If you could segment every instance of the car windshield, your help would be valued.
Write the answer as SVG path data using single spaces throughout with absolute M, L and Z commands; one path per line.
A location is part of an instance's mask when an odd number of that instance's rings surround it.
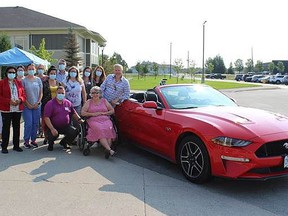
M 211 106 L 236 106 L 238 105 L 229 98 L 220 92 L 216 90 L 211 87 L 204 85 L 181 85 L 177 86 L 166 86 L 160 89 L 167 102 L 172 109 L 185 109 L 202 107 Z

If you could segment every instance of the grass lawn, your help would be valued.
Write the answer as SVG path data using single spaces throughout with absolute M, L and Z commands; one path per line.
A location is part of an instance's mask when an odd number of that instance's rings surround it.
M 155 80 L 155 77 L 153 76 L 139 77 L 134 75 L 126 74 L 126 78 L 129 80 L 130 84 L 130 88 L 133 90 L 146 90 L 150 88 L 152 88 L 159 85 L 160 81 L 164 78 L 163 76 L 158 76 Z M 259 85 L 252 84 L 239 82 L 232 82 L 226 81 L 228 82 L 222 81 L 211 81 L 205 80 L 205 84 L 210 86 L 216 89 L 225 89 L 240 88 L 255 87 L 259 87 Z M 182 79 L 178 78 L 178 83 L 181 84 L 189 83 L 196 84 L 200 84 L 201 80 L 199 79 L 194 80 L 188 79 Z M 173 76 L 170 80 L 168 76 L 165 77 L 167 79 L 166 83 L 169 84 L 176 84 L 177 82 L 177 78 Z

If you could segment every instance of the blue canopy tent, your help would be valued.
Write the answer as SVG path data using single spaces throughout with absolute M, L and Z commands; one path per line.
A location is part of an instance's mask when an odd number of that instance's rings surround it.
M 44 60 L 31 53 L 25 51 L 16 47 L 15 47 L 11 49 L 0 53 L 0 66 L 17 66 L 21 65 L 25 66 L 29 64 L 33 63 L 37 65 L 42 64 L 46 66 L 47 68 L 50 63 L 46 60 Z

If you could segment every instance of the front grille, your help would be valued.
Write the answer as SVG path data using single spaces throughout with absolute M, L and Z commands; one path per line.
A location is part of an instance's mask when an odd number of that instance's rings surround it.
M 256 156 L 260 158 L 267 157 L 276 156 L 280 156 L 287 155 L 288 153 L 288 140 L 279 140 L 281 141 L 276 141 L 267 143 L 263 145 L 255 152 Z

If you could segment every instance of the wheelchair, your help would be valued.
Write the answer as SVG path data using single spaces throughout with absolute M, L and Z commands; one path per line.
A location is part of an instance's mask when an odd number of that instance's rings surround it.
M 96 148 L 101 147 L 103 147 L 102 146 L 98 140 L 95 141 L 87 140 L 86 135 L 87 135 L 89 126 L 87 122 L 87 118 L 85 119 L 84 117 L 84 123 L 80 124 L 79 129 L 79 133 L 77 139 L 77 146 L 79 147 L 80 151 L 82 151 L 84 156 L 88 156 L 90 154 L 92 146 Z M 115 152 L 117 147 L 118 141 L 118 132 L 116 124 L 116 120 L 115 120 L 114 116 L 111 116 L 111 122 L 112 120 L 114 131 L 115 129 L 116 136 L 115 140 L 112 143 L 111 150 L 112 148 Z

